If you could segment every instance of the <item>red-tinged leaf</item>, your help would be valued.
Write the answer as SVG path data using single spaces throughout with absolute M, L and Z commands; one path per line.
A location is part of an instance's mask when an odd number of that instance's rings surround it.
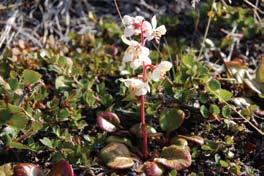
M 202 145 L 204 144 L 204 140 L 201 136 L 193 135 L 187 135 L 189 136 L 182 135 L 178 135 L 177 137 L 186 139 L 186 140 L 197 143 L 197 144 Z
M 103 130 L 107 132 L 112 132 L 116 131 L 120 123 L 120 119 L 119 118 L 115 113 L 109 112 L 101 112 L 97 117 L 97 125 Z
M 121 143 L 110 143 L 101 150 L 99 156 L 101 161 L 109 167 L 115 169 L 124 169 L 132 167 L 134 165 L 134 161 L 133 160 L 130 156 L 130 152 L 126 146 L 127 145 L 125 145 Z
M 118 52 L 118 48 L 112 45 L 107 45 L 104 47 L 104 51 L 106 55 L 107 54 L 114 57 L 115 56 L 116 56 Z
M 14 168 L 14 176 L 41 176 L 42 174 L 41 170 L 39 166 L 32 163 L 17 163 Z
M 188 147 L 183 148 L 176 145 L 172 145 L 168 147 L 165 147 L 162 149 L 161 156 L 160 158 L 155 158 L 154 161 L 167 167 L 171 169 L 174 169 L 178 171 L 186 168 L 190 166 L 191 164 L 191 155 Z
M 146 175 L 147 176 L 159 176 L 163 175 L 163 168 L 156 163 L 154 162 L 146 162 L 145 164 L 144 162 L 143 170 Z
M 75 176 L 75 174 L 74 174 L 72 166 L 66 161 L 64 160 L 60 160 L 62 161 L 57 162 L 48 176 Z
M 138 124 L 133 125 L 129 130 L 131 133 L 139 137 L 142 137 L 142 131 L 140 123 L 136 123 Z M 146 128 L 147 133 L 149 137 L 157 133 L 156 129 L 154 127 L 147 125 Z

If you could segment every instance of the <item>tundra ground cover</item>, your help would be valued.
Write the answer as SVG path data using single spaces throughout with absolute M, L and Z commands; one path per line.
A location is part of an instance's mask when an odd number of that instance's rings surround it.
M 122 26 L 121 19 L 111 16 L 96 17 L 96 12 L 87 12 L 90 29 L 82 33 L 73 30 L 66 33 L 67 39 L 60 38 L 60 32 L 47 34 L 46 38 L 39 38 L 40 47 L 29 37 L 14 38 L 9 44 L 7 38 L 1 54 L 0 67 L 0 126 L 0 152 L 1 162 L 0 173 L 7 175 L 21 168 L 21 163 L 31 163 L 38 165 L 44 175 L 58 174 L 54 166 L 70 169 L 68 163 L 72 164 L 75 175 L 209 175 L 263 175 L 263 129 L 264 125 L 263 116 L 263 25 L 262 12 L 263 3 L 259 2 L 257 6 L 253 7 L 244 2 L 237 3 L 205 1 L 197 4 L 195 8 L 186 2 L 186 8 L 176 16 L 165 14 L 152 14 L 144 18 L 151 22 L 152 15 L 156 15 L 158 25 L 151 25 L 155 29 L 159 29 L 153 26 L 165 25 L 167 33 L 158 42 L 146 43 L 151 52 L 146 52 L 154 65 L 168 61 L 172 62 L 172 67 L 166 75 L 162 73 L 163 79 L 158 82 L 160 70 L 154 70 L 149 77 L 153 80 L 151 85 L 145 86 L 139 91 L 131 91 L 131 86 L 145 84 L 138 80 L 130 80 L 141 74 L 141 70 L 135 69 L 143 65 L 136 62 L 131 65 L 132 58 L 126 56 L 132 49 L 126 49 L 131 43 L 122 43 L 121 37 L 124 31 L 127 38 L 138 32 L 125 30 L 136 26 Z M 140 120 L 141 112 L 138 97 L 144 94 L 145 98 L 144 103 L 147 139 L 148 155 L 144 157 Z M 101 1 L 102 4 L 93 2 L 95 7 L 102 6 L 108 2 Z M 67 26 L 67 20 L 62 18 L 61 25 Z M 151 35 L 145 35 L 146 39 L 152 39 Z M 121 2 L 119 6 L 123 16 L 122 6 Z M 41 174 L 36 168 L 35 175 Z M 39 6 L 46 6 L 40 2 Z M 125 65 L 124 60 L 130 63 Z

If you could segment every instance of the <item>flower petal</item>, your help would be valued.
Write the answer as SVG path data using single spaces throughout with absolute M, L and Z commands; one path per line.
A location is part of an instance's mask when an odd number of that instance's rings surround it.
M 166 72 L 170 70 L 172 66 L 171 62 L 167 61 L 163 61 L 158 65 L 157 65 L 155 69 L 153 71 L 151 75 L 151 79 L 156 82 L 160 80 L 161 78 L 162 80 L 162 78 Z
M 122 35 L 121 38 L 122 41 L 126 44 L 130 46 L 131 44 L 132 46 L 132 41 L 127 39 L 125 35 Z
M 130 64 L 131 68 L 135 70 L 135 69 L 139 68 L 142 64 L 142 60 L 138 59 L 134 59 Z
M 127 62 L 128 62 L 132 61 L 134 56 L 133 53 L 127 52 L 126 51 L 123 57 L 122 61 L 126 63 Z
M 144 17 L 140 16 L 136 16 L 134 19 L 134 23 L 141 23 L 144 19 Z
M 141 66 L 143 63 L 143 61 L 145 65 L 150 65 L 151 64 L 151 60 L 148 56 L 144 55 L 140 55 L 139 57 L 141 61 Z
M 159 26 L 157 29 L 156 27 L 156 31 L 155 29 L 156 33 L 160 35 L 159 37 L 161 37 L 161 36 L 166 34 L 166 29 L 165 25 L 163 25 Z
M 152 29 L 153 29 L 151 24 L 147 21 L 144 21 L 142 25 L 142 30 L 145 31 L 152 31 Z
M 157 20 L 155 15 L 154 15 L 151 20 L 151 22 L 153 29 L 156 29 L 157 24 Z
M 123 21 L 124 25 L 131 25 L 133 22 L 134 18 L 128 15 L 126 15 L 123 17 Z
M 125 27 L 124 34 L 126 37 L 130 37 L 134 35 L 136 31 L 135 30 L 132 25 L 128 25 L 130 26 Z
M 160 70 L 156 68 L 157 69 L 154 69 L 151 75 L 151 79 L 156 82 L 160 80 Z
M 168 71 L 171 69 L 172 65 L 172 63 L 168 61 L 162 61 L 158 66 L 161 70 Z
M 147 47 L 141 47 L 141 53 L 140 54 L 147 56 L 149 55 L 150 51 Z

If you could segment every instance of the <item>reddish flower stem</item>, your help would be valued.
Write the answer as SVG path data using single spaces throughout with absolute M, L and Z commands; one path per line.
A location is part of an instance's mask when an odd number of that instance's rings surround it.
M 145 160 L 148 156 L 148 139 L 146 127 L 145 118 L 145 106 L 144 108 L 145 98 L 143 94 L 140 98 L 140 108 L 141 124 L 142 136 L 143 142 L 142 140 L 143 144 L 143 156 Z M 142 64 L 143 71 L 142 76 L 143 74 L 143 78 L 142 78 L 145 83 L 146 79 L 146 75 L 147 65 L 146 66 L 144 62 Z M 140 37 L 141 41 L 141 45 L 144 46 L 144 39 L 142 27 L 143 22 L 142 21 L 141 28 L 141 35 Z

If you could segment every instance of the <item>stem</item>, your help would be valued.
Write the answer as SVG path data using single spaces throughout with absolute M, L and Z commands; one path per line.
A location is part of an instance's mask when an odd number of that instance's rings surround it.
M 148 139 L 146 127 L 145 118 L 145 106 L 144 108 L 145 99 L 144 95 L 141 95 L 140 100 L 140 105 L 141 125 L 143 144 L 143 156 L 145 160 L 148 156 Z M 143 71 L 142 76 L 143 74 L 143 78 L 142 78 L 145 83 L 146 79 L 146 72 L 147 68 L 144 62 L 142 64 Z M 140 37 L 141 41 L 141 45 L 144 46 L 144 38 L 143 34 L 142 25 L 141 26 L 141 35 Z

